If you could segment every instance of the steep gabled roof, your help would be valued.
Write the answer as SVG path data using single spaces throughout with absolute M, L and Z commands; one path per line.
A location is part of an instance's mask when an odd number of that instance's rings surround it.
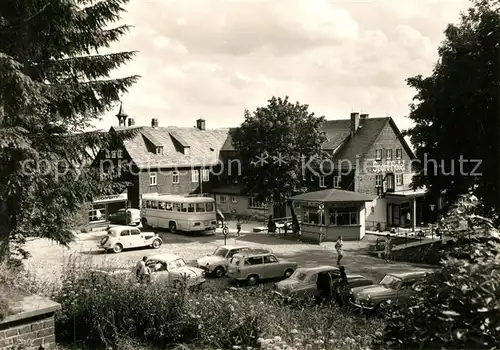
M 229 129 L 212 129 L 200 130 L 196 128 L 182 127 L 136 127 L 138 134 L 133 138 L 124 140 L 123 143 L 126 150 L 132 160 L 140 169 L 161 168 L 176 168 L 196 166 L 212 166 L 218 164 L 219 156 L 219 152 L 227 138 Z M 157 147 L 163 147 L 163 154 L 157 154 L 150 151 L 146 143 L 146 138 L 151 141 L 151 137 L 157 145 Z M 192 151 L 187 154 L 179 151 L 173 142 L 173 136 L 179 143 L 189 145 Z M 111 128 L 115 130 L 131 129 L 132 128 L 115 127 Z

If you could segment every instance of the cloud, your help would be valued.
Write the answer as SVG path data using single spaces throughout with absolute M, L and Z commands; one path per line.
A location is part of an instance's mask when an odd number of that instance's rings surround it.
M 287 96 L 309 105 L 311 110 L 330 119 L 347 117 L 352 109 L 369 113 L 373 116 L 393 116 L 402 130 L 411 125 L 405 117 L 414 92 L 406 86 L 405 79 L 416 74 L 428 74 L 437 58 L 437 49 L 447 24 L 458 19 L 460 10 L 465 10 L 468 4 L 467 0 L 440 1 L 424 0 L 402 0 L 395 5 L 393 0 L 354 1 L 306 0 L 245 1 L 131 0 L 123 21 L 135 27 L 113 50 L 140 50 L 135 60 L 118 71 L 118 75 L 139 74 L 143 77 L 124 98 L 127 112 L 136 118 L 136 124 L 149 125 L 151 117 L 159 117 L 160 124 L 190 126 L 202 115 L 207 121 L 207 127 L 234 126 L 242 121 L 244 108 L 252 110 L 266 103 L 272 95 Z M 112 112 L 98 126 L 104 128 L 117 124 Z

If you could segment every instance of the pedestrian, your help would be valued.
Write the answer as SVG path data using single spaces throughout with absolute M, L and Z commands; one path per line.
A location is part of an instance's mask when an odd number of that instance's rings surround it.
M 339 306 L 346 306 L 348 301 L 349 293 L 348 281 L 344 266 L 339 266 L 340 276 L 339 280 L 338 278 L 336 293 L 337 291 L 337 302 Z
M 385 261 L 387 262 L 391 259 L 392 245 L 392 240 L 390 234 L 387 234 L 385 240 Z
M 241 221 L 239 217 L 238 217 L 236 225 L 237 231 L 237 236 L 240 236 L 241 228 Z
M 145 264 L 147 260 L 147 256 L 145 256 L 141 259 L 143 260 L 138 261 L 136 265 L 136 278 L 139 283 L 142 283 L 145 274 L 146 275 L 147 273 L 147 269 L 146 264 Z
M 340 262 L 343 257 L 343 240 L 342 236 L 339 236 L 335 244 L 335 248 L 337 252 L 337 265 L 340 265 Z
M 224 228 L 224 222 L 225 218 L 223 214 L 220 210 L 221 209 L 217 209 L 217 219 L 218 223 L 220 220 L 220 227 Z
M 273 219 L 273 217 L 274 216 L 270 215 L 268 221 L 268 234 L 274 234 L 276 231 L 276 225 Z

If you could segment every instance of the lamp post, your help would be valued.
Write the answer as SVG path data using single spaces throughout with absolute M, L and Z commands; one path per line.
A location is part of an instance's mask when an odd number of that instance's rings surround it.
M 436 205 L 434 204 L 430 204 L 429 206 L 432 213 L 434 212 Z M 434 231 L 433 224 L 431 224 L 431 233 L 432 237 L 430 238 L 434 239 Z
M 319 221 L 319 244 L 323 243 L 322 242 L 323 230 L 323 222 L 324 208 L 324 204 L 320 203 L 318 207 Z

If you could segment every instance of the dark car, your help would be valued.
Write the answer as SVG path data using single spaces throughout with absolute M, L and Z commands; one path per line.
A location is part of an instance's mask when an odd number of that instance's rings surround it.
M 320 287 L 325 280 L 333 288 L 340 278 L 340 271 L 338 267 L 334 266 L 319 266 L 321 267 L 301 268 L 297 269 L 290 278 L 288 278 L 275 284 L 274 294 L 289 302 L 293 301 L 302 302 L 320 298 L 321 299 L 327 297 L 324 289 Z M 347 274 L 348 286 L 350 288 L 373 285 L 373 281 L 358 274 Z
M 371 311 L 381 311 L 384 307 L 393 302 L 405 303 L 406 301 L 417 293 L 416 287 L 417 283 L 424 279 L 428 271 L 411 271 L 413 272 L 394 273 L 386 274 L 382 280 L 376 285 L 353 288 L 352 293 L 352 299 L 351 303 L 362 311 L 366 310 Z
M 129 208 L 127 209 L 124 208 L 108 215 L 108 221 L 113 224 L 126 225 L 138 225 L 140 222 L 140 210 L 138 209 Z

